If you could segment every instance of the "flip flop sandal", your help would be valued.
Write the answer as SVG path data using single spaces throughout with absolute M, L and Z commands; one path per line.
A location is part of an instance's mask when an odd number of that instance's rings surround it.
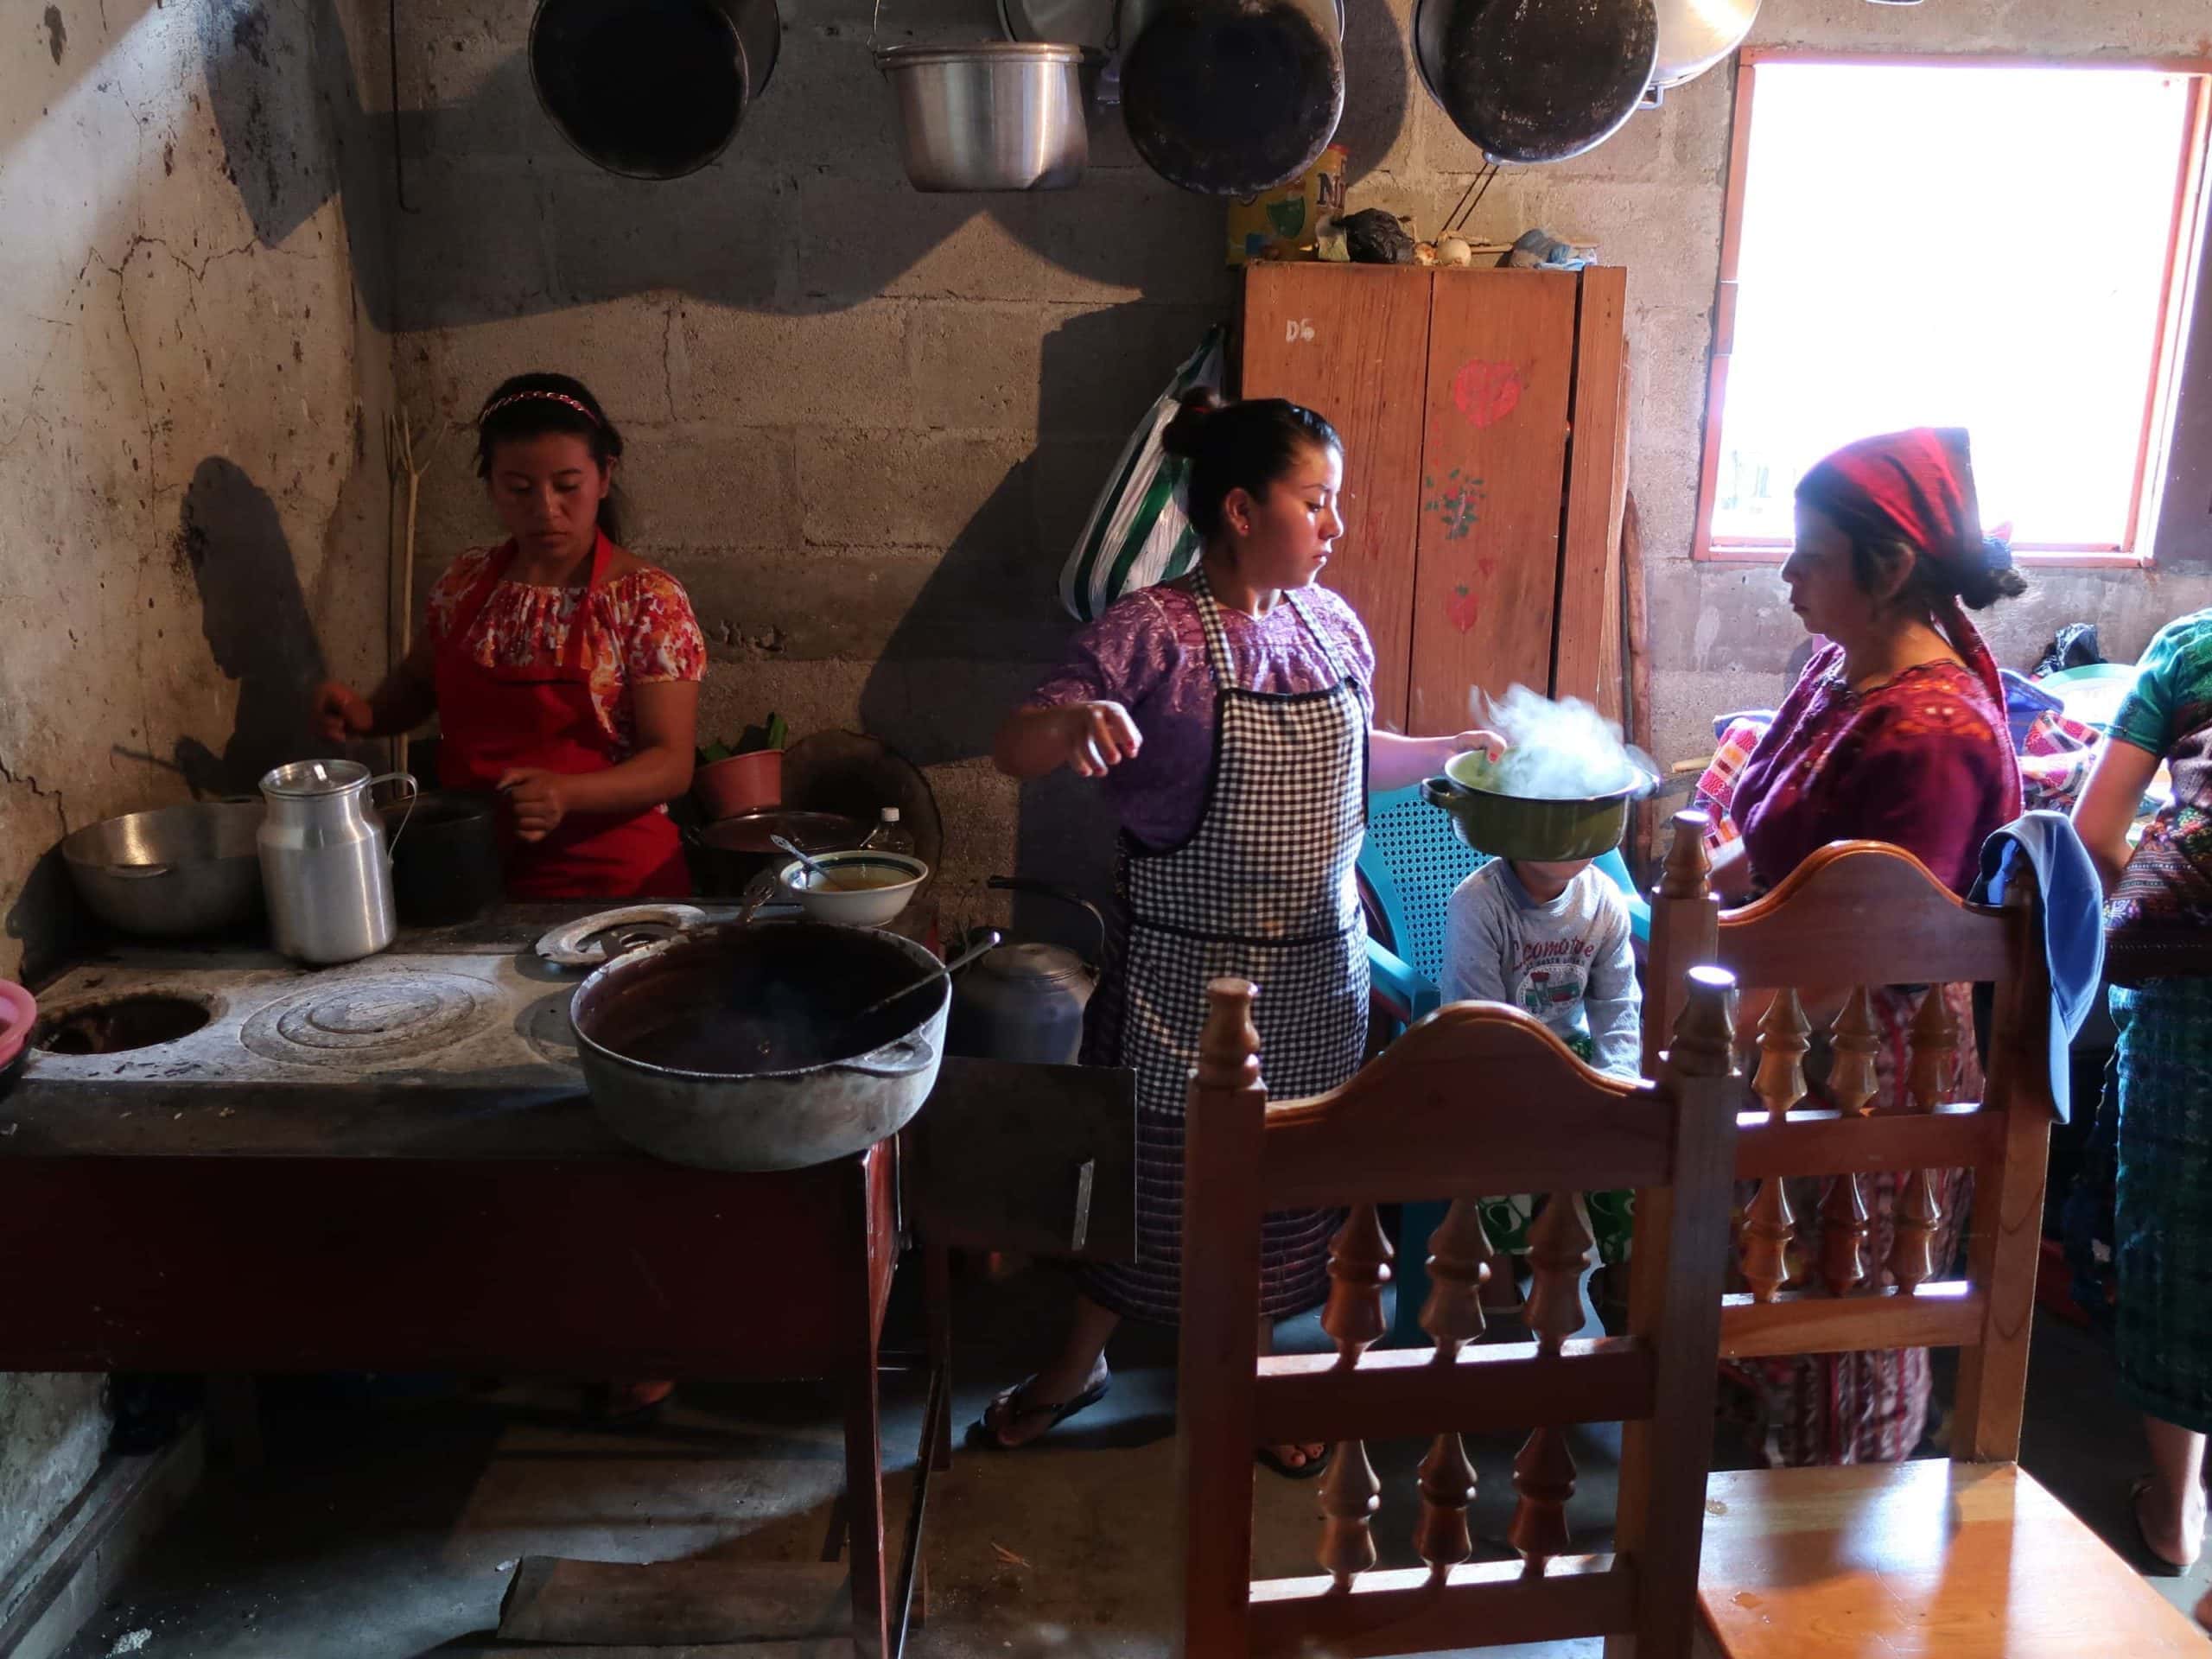
M 1049 1412 L 1050 1421 L 1039 1433 L 1015 1445 L 1005 1442 L 989 1420 L 989 1408 L 966 1430 L 965 1443 L 972 1448 L 1005 1452 L 1017 1451 L 1041 1439 L 1070 1417 L 1100 1402 L 1111 1389 L 1111 1376 L 1100 1380 L 1066 1402 L 1050 1405 L 1021 1403 L 1036 1378 L 1033 1374 L 991 1404 L 1005 1402 L 1001 1424 Z
M 2141 1521 L 2139 1508 L 2140 1499 L 2153 1484 L 2153 1477 L 2145 1475 L 2137 1478 L 2129 1489 L 2129 1511 L 2142 1561 L 2140 1569 L 2149 1576 L 2180 1577 L 2190 1571 L 2190 1567 L 2174 1562 L 2153 1548 Z
M 1333 1453 L 1327 1449 L 1319 1456 L 1302 1465 L 1293 1465 L 1270 1447 L 1262 1446 L 1255 1449 L 1255 1459 L 1284 1478 L 1294 1481 L 1305 1481 L 1317 1477 L 1325 1471 Z

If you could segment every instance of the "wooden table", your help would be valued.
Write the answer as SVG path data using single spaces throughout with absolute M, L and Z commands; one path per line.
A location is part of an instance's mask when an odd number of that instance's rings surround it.
M 933 1316 L 922 1456 L 895 1584 L 886 1555 L 877 1376 L 884 1318 L 902 1232 L 899 1141 L 820 1166 L 772 1175 L 709 1173 L 664 1163 L 632 1150 L 601 1128 L 581 1085 L 516 1090 L 439 1083 L 377 1089 L 317 1080 L 258 1085 L 43 1084 L 32 1075 L 0 1107 L 0 1370 L 162 1370 L 233 1374 L 340 1370 L 543 1371 L 580 1377 L 829 1378 L 844 1391 L 852 1602 L 859 1652 L 896 1659 L 913 1595 L 929 1466 L 949 1462 L 946 1324 Z M 966 1101 L 988 1117 L 1050 1072 L 1059 1089 L 1109 1100 L 1129 1093 L 1125 1074 L 948 1058 L 925 1116 L 959 1122 Z M 468 931 L 535 938 L 547 916 L 534 906 Z M 404 938 L 400 949 L 436 949 L 451 933 Z

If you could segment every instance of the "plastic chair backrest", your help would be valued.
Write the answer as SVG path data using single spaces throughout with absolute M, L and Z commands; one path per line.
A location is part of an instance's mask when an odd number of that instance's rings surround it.
M 1459 842 L 1448 815 L 1427 803 L 1417 786 L 1370 796 L 1366 837 L 1357 861 L 1391 935 L 1390 947 L 1417 972 L 1433 983 L 1440 973 L 1446 936 L 1447 900 L 1460 881 L 1488 859 Z

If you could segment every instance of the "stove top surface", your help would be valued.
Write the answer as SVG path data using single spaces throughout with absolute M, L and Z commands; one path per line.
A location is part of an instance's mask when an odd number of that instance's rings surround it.
M 194 1082 L 232 1084 L 269 1082 L 394 1083 L 413 1078 L 504 1088 L 575 1081 L 575 1041 L 566 1010 L 583 971 L 552 968 L 524 951 L 388 953 L 333 969 L 307 969 L 272 954 L 127 951 L 71 970 L 41 995 L 42 1024 L 64 1027 L 72 1035 L 44 1039 L 62 1047 L 98 1045 L 129 1018 L 117 1005 L 136 999 L 158 999 L 171 1010 L 167 1028 L 205 1019 L 195 1030 L 109 1052 L 32 1052 L 24 1077 L 51 1083 Z

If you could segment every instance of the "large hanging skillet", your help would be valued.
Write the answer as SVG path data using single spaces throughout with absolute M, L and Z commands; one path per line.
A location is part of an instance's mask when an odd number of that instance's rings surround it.
M 1653 0 L 1418 0 L 1414 20 L 1414 56 L 1425 88 L 1464 135 L 1495 162 L 1511 163 L 1554 162 L 1582 154 L 1612 135 L 1634 112 L 1651 78 L 1656 57 L 1657 22 Z
M 725 149 L 772 73 L 781 41 L 775 0 L 539 0 L 531 25 L 529 55 L 534 85 L 546 113 L 568 141 L 588 159 L 618 175 L 648 180 L 675 179 L 705 167 Z
M 1145 161 L 1170 182 L 1199 194 L 1248 196 L 1297 178 L 1317 161 L 1334 135 L 1344 102 L 1344 22 L 1340 0 L 1120 0 L 1121 100 L 1131 141 Z

